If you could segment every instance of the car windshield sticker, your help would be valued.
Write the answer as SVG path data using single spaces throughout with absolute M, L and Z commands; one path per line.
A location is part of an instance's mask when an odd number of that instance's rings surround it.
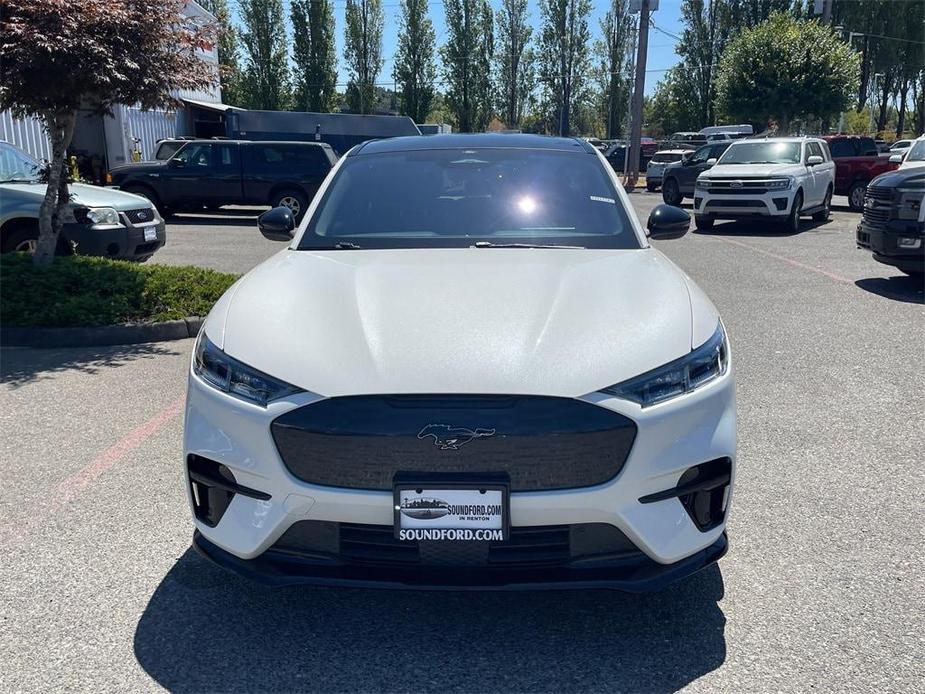
M 611 198 L 591 195 L 589 196 L 592 201 L 603 202 L 613 204 L 615 204 L 615 199 Z

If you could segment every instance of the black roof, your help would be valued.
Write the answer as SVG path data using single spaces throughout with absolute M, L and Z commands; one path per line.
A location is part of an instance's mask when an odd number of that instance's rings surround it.
M 232 114 L 233 130 L 241 133 L 250 132 L 303 133 L 314 134 L 318 125 L 324 135 L 344 135 L 368 137 L 388 137 L 421 134 L 411 117 L 403 116 L 369 115 L 334 113 L 237 110 Z
M 445 149 L 472 148 L 505 148 L 538 149 L 561 151 L 595 153 L 595 148 L 585 141 L 577 138 L 565 138 L 526 134 L 496 133 L 475 133 L 471 134 L 444 134 L 424 136 L 395 137 L 387 139 L 375 140 L 364 143 L 351 152 L 351 156 L 388 152 Z

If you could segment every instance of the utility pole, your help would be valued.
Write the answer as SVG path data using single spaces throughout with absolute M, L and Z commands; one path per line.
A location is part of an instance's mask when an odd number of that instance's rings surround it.
M 651 0 L 641 0 L 640 6 L 638 50 L 637 55 L 635 81 L 632 108 L 632 122 L 628 152 L 629 162 L 627 169 L 628 174 L 626 184 L 628 188 L 634 187 L 638 178 L 641 147 L 641 138 L 643 103 L 646 69 L 648 30 Z

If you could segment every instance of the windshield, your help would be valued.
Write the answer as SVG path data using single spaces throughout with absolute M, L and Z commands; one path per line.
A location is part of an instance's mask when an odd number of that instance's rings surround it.
M 718 162 L 720 164 L 794 164 L 801 162 L 801 142 L 746 142 L 734 144 L 728 148 Z
M 532 149 L 496 148 L 492 149 L 446 149 L 388 152 L 350 157 L 337 172 L 300 242 L 299 249 L 344 248 L 417 248 L 486 246 L 504 244 L 609 248 L 640 248 L 623 204 L 597 157 L 586 153 Z
M 17 148 L 3 142 L 0 146 L 0 182 L 30 182 L 38 180 L 42 169 L 42 165 Z
M 682 156 L 681 154 L 674 154 L 656 153 L 651 159 L 651 163 L 662 163 L 677 162 L 681 160 Z
M 907 154 L 905 160 L 906 162 L 915 161 L 925 161 L 925 140 L 917 140 Z

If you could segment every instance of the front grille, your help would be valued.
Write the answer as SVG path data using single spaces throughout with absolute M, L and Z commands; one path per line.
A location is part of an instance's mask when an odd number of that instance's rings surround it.
M 130 210 L 123 212 L 133 225 L 147 223 L 155 221 L 156 217 L 153 208 L 144 208 L 142 209 Z
M 306 559 L 335 561 L 349 565 L 410 567 L 421 566 L 460 566 L 507 569 L 520 568 L 560 567 L 576 562 L 637 559 L 643 554 L 620 530 L 609 524 L 599 523 L 547 526 L 511 527 L 509 540 L 499 542 L 456 542 L 400 541 L 394 537 L 392 526 L 343 523 L 304 520 L 294 523 L 268 551 Z
M 884 201 L 891 202 L 893 198 L 894 192 L 893 188 L 878 186 L 867 186 L 865 193 L 865 197 L 880 201 Z
M 866 223 L 873 225 L 880 225 L 885 223 L 889 220 L 891 209 L 888 207 L 865 207 L 863 215 L 863 218 Z
M 712 200 L 707 202 L 706 208 L 714 207 L 725 208 L 735 207 L 750 208 L 765 208 L 766 206 L 764 202 L 759 200 Z
M 610 410 L 576 399 L 538 396 L 406 395 L 398 396 L 352 396 L 327 399 L 287 412 L 272 422 L 271 431 L 283 463 L 294 476 L 306 482 L 325 486 L 391 491 L 395 473 L 506 473 L 513 492 L 587 487 L 609 481 L 621 471 L 630 451 L 637 430 L 632 420 Z

